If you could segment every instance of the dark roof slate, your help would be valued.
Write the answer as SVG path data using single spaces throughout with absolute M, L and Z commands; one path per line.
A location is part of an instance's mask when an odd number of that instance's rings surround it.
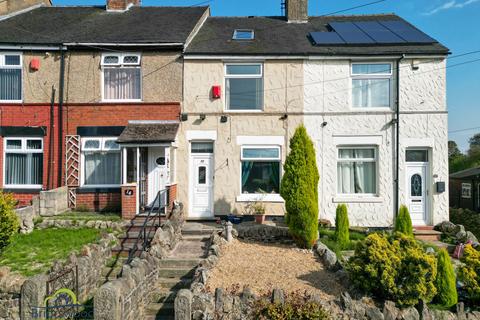
M 117 139 L 117 143 L 139 143 L 137 144 L 156 143 L 171 142 L 175 141 L 175 140 L 179 126 L 179 122 L 159 122 L 157 123 L 129 123 L 128 125 Z
M 472 177 L 472 178 L 478 175 L 480 175 L 480 167 L 476 167 L 474 168 L 466 169 L 461 171 L 450 174 L 450 178 L 457 179 L 461 179 L 468 178 Z
M 0 21 L 0 43 L 17 44 L 37 44 L 84 43 L 139 43 L 143 44 L 154 43 L 184 43 L 208 7 L 133 7 L 124 12 L 107 12 L 104 6 L 91 6 L 87 7 L 41 7 Z
M 187 55 L 317 55 L 366 55 L 379 54 L 383 55 L 390 54 L 412 53 L 417 54 L 449 54 L 449 49 L 439 43 L 425 44 L 365 45 L 342 45 L 314 46 L 308 37 L 309 32 L 320 31 L 327 31 L 327 23 L 334 21 L 367 21 L 390 20 L 404 20 L 398 16 L 393 14 L 383 15 L 361 15 L 310 17 L 308 23 L 289 23 L 282 17 L 209 17 L 185 51 Z M 255 33 L 255 40 L 232 40 L 232 36 L 235 29 L 253 29 Z

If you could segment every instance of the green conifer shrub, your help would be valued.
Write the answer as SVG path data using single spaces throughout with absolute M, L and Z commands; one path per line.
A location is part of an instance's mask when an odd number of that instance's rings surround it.
M 394 231 L 396 232 L 400 232 L 408 236 L 414 237 L 413 236 L 413 230 L 412 223 L 410 215 L 408 208 L 404 205 L 402 205 L 399 210 L 398 216 L 396 217 L 395 222 Z
M 448 307 L 455 305 L 458 301 L 458 296 L 456 288 L 456 279 L 453 267 L 448 253 L 446 249 L 442 249 L 438 252 L 437 261 L 437 275 L 436 282 L 437 294 L 435 298 L 435 301 L 443 306 Z
M 468 295 L 468 299 L 471 304 L 476 305 L 480 305 L 480 251 L 476 250 L 471 244 L 465 245 L 464 253 L 461 260 L 464 264 L 460 269 L 458 274 L 459 278 L 464 284 L 464 288 Z
M 341 249 L 346 249 L 350 243 L 349 230 L 349 223 L 347 206 L 344 204 L 339 204 L 336 209 L 335 228 L 335 232 L 334 236 L 336 241 Z
M 19 229 L 19 221 L 17 216 L 14 210 L 16 203 L 16 201 L 11 194 L 4 193 L 0 191 L 0 250 L 9 244 L 13 235 L 17 233 Z
M 290 233 L 298 246 L 306 248 L 311 248 L 318 236 L 318 188 L 319 175 L 316 162 L 315 149 L 312 141 L 308 135 L 305 127 L 302 125 L 296 129 L 294 136 L 290 140 L 290 152 L 287 157 L 284 166 L 284 174 L 281 183 L 280 193 L 285 201 L 286 213 L 286 222 L 289 228 Z

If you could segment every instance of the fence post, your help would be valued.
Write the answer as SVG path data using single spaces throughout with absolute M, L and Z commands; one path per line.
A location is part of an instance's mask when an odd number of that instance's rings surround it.
M 175 320 L 191 320 L 192 308 L 191 309 L 192 301 L 192 292 L 187 289 L 183 289 L 178 292 L 176 297 L 175 299 L 174 306 Z
M 46 287 L 48 279 L 47 275 L 41 274 L 30 278 L 25 281 L 21 288 L 20 309 L 20 318 L 23 320 L 28 320 L 33 319 L 32 314 L 32 307 L 43 307 L 46 292 Z

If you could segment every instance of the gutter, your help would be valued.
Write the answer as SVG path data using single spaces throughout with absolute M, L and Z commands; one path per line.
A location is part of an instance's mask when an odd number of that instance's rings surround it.
M 74 42 L 70 43 L 65 43 L 62 45 L 67 46 L 99 46 L 120 47 L 183 47 L 184 43 L 180 42 L 170 43 L 91 43 L 77 42 Z
M 62 167 L 63 159 L 62 155 L 63 149 L 63 109 L 64 91 L 65 69 L 65 50 L 61 48 L 60 72 L 59 92 L 58 115 L 58 170 L 57 183 L 57 187 L 60 187 L 62 184 L 63 165 Z
M 398 214 L 399 210 L 399 199 L 400 195 L 399 186 L 400 159 L 400 140 L 399 142 L 400 134 L 400 75 L 400 63 L 405 57 L 404 53 L 401 58 L 397 59 L 396 70 L 397 75 L 396 88 L 396 99 L 397 103 L 396 108 L 395 118 L 393 122 L 396 126 L 396 140 L 395 149 L 396 159 L 395 166 L 396 164 L 395 173 L 395 201 L 394 210 L 395 208 L 394 217 L 396 218 Z

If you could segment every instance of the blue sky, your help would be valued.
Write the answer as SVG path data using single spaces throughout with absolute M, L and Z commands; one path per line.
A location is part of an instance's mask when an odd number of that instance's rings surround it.
M 452 57 L 469 52 L 480 50 L 480 0 L 386 0 L 386 1 L 343 13 L 344 14 L 397 13 L 450 48 L 452 52 Z M 447 94 L 449 114 L 449 131 L 475 127 L 480 127 L 480 61 L 447 69 Z M 143 0 L 142 5 L 172 6 L 176 5 L 187 6 L 201 4 L 210 4 L 213 15 L 227 16 L 238 15 L 280 15 L 280 6 L 281 0 L 213 0 L 209 1 L 199 0 Z M 375 1 L 373 0 L 309 0 L 309 15 L 322 15 Z M 468 147 L 468 138 L 475 133 L 480 132 L 480 129 L 451 133 L 449 138 L 457 141 L 463 151 Z M 55 5 L 102 5 L 107 0 L 53 0 Z M 480 59 L 480 53 L 450 59 L 449 65 Z

